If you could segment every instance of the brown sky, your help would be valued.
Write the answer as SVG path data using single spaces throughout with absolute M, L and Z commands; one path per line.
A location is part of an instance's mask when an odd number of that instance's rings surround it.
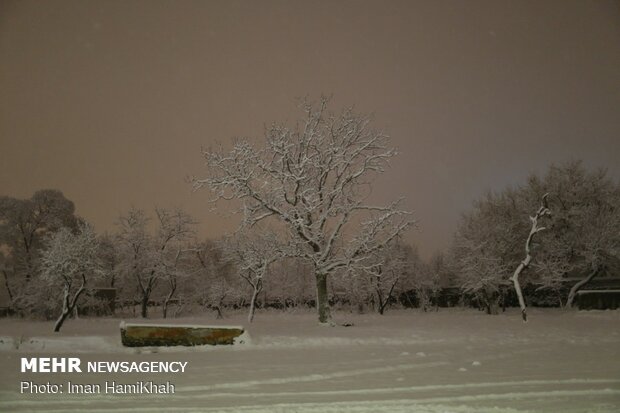
M 607 1 L 216 1 L 0 1 L 0 6 L 0 194 L 26 198 L 39 188 L 58 188 L 76 204 L 79 213 L 101 230 L 111 230 L 116 217 L 132 205 L 143 208 L 182 206 L 202 222 L 203 235 L 216 236 L 233 227 L 234 220 L 224 220 L 208 211 L 206 191 L 192 194 L 184 179 L 187 174 L 203 174 L 200 147 L 236 136 L 261 136 L 264 123 L 296 119 L 294 97 L 333 93 L 335 106 L 355 104 L 360 111 L 376 113 L 377 125 L 388 131 L 401 154 L 375 190 L 378 198 L 392 199 L 403 196 L 420 221 L 420 230 L 409 235 L 425 255 L 447 246 L 460 212 L 483 192 L 519 182 L 531 172 L 543 172 L 549 163 L 583 158 L 588 166 L 605 166 L 616 179 L 620 176 L 620 3 Z

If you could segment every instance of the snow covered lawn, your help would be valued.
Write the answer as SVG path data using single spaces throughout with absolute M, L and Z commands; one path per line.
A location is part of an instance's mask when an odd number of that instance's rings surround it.
M 422 313 L 408 310 L 388 311 L 386 315 L 335 313 L 336 322 L 353 322 L 353 327 L 320 327 L 311 312 L 260 312 L 249 329 L 250 341 L 236 346 L 147 349 L 125 348 L 120 345 L 119 319 L 91 319 L 69 320 L 60 334 L 51 333 L 53 322 L 31 322 L 9 319 L 0 319 L 0 411 L 64 412 L 68 411 L 181 412 L 457 412 L 620 412 L 620 311 L 565 312 L 558 310 L 532 310 L 530 323 L 523 324 L 516 309 L 499 316 L 488 316 L 472 310 L 443 310 L 437 313 Z M 187 372 L 180 374 L 20 374 L 20 358 L 26 356 L 58 357 L 78 356 L 84 361 L 188 361 Z M 19 383 L 24 381 L 47 382 L 101 383 L 107 380 L 129 383 L 139 380 L 170 381 L 177 387 L 174 395 L 28 395 L 19 393 Z M 180 324 L 244 324 L 245 314 L 239 313 L 217 322 L 211 315 L 173 320 Z

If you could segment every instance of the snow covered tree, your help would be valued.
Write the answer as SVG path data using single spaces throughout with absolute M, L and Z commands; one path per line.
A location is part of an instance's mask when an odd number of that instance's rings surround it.
M 428 260 L 428 268 L 436 285 L 437 293 L 440 293 L 441 289 L 444 288 L 454 287 L 456 284 L 454 275 L 449 262 L 444 252 L 440 251 L 436 251 Z
M 409 260 L 408 271 L 409 277 L 405 284 L 416 293 L 419 308 L 426 312 L 434 302 L 437 310 L 438 308 L 438 298 L 441 287 L 440 283 L 442 274 L 441 262 L 435 257 L 430 263 L 426 263 L 421 260 L 416 250 L 413 251 Z
M 369 296 L 371 303 L 379 314 L 383 315 L 387 307 L 401 291 L 398 286 L 402 285 L 405 279 L 410 279 L 411 273 L 415 265 L 417 254 L 411 247 L 403 243 L 398 239 L 394 239 L 384 248 L 370 255 L 355 268 L 359 276 L 368 277 L 369 283 Z
M 499 303 L 504 291 L 510 284 L 509 276 L 517 265 L 520 259 L 518 255 L 520 234 L 527 234 L 526 223 L 522 218 L 528 216 L 520 212 L 520 203 L 518 194 L 512 190 L 508 190 L 500 194 L 488 194 L 482 199 L 476 202 L 473 210 L 463 215 L 456 231 L 451 249 L 450 256 L 451 265 L 455 272 L 456 280 L 464 293 L 473 295 L 482 303 L 488 314 L 499 314 Z
M 121 216 L 118 221 L 119 231 L 117 235 L 121 272 L 125 277 L 134 279 L 141 299 L 141 313 L 142 317 L 146 318 L 148 313 L 148 302 L 157 279 L 156 274 L 150 272 L 152 259 L 152 239 L 149 235 L 147 225 L 149 220 L 144 211 L 136 208 L 131 208 L 125 216 Z
M 264 286 L 262 295 L 264 305 L 270 304 L 289 308 L 307 305 L 313 302 L 315 297 L 315 284 L 314 275 L 310 266 L 307 262 L 299 258 L 291 257 L 285 257 L 273 263 L 270 267 L 268 276 L 264 280 Z
M 7 245 L 16 261 L 15 265 L 21 268 L 26 277 L 30 277 L 36 273 L 35 264 L 37 249 L 41 247 L 46 235 L 54 232 L 63 227 L 76 228 L 79 220 L 74 214 L 75 208 L 73 202 L 65 198 L 61 191 L 47 189 L 35 192 L 31 198 L 22 200 L 4 196 L 0 198 L 0 243 Z
M 238 280 L 233 263 L 227 258 L 225 253 L 222 248 L 222 242 L 208 240 L 199 243 L 195 246 L 194 255 L 197 260 L 198 271 L 194 271 L 193 283 L 193 293 L 195 301 L 205 308 L 215 309 L 218 319 L 224 317 L 223 310 L 226 304 L 236 300 L 240 295 L 242 288 Z
M 209 187 L 215 195 L 215 200 L 239 200 L 241 205 L 238 212 L 243 214 L 243 225 L 249 227 L 268 219 L 277 221 L 284 229 L 298 257 L 304 258 L 313 266 L 316 284 L 318 318 L 320 323 L 330 323 L 331 315 L 328 300 L 327 282 L 329 275 L 338 269 L 353 265 L 380 249 L 410 226 L 412 222 L 407 211 L 402 210 L 397 201 L 386 206 L 376 206 L 366 201 L 371 185 L 372 178 L 384 172 L 390 160 L 397 152 L 388 145 L 388 136 L 371 128 L 371 119 L 348 108 L 337 115 L 327 110 L 328 98 L 322 98 L 317 106 L 304 102 L 302 106 L 306 117 L 292 128 L 276 124 L 266 128 L 264 146 L 255 146 L 250 140 L 237 140 L 230 152 L 222 149 L 203 151 L 209 171 L 207 178 L 193 180 L 195 188 Z
M 464 291 L 478 295 L 488 308 L 492 307 L 510 282 L 515 280 L 515 267 L 518 271 L 516 278 L 518 282 L 535 283 L 542 288 L 561 291 L 561 287 L 572 279 L 576 279 L 566 299 L 567 307 L 571 306 L 578 290 L 594 278 L 604 273 L 608 264 L 620 257 L 620 185 L 608 178 L 605 170 L 587 171 L 580 162 L 571 162 L 561 165 L 552 165 L 543 177 L 532 175 L 526 183 L 515 189 L 507 189 L 497 194 L 490 194 L 475 202 L 473 210 L 464 215 L 455 234 L 451 255 L 458 279 Z M 528 240 L 527 263 L 523 268 L 523 240 Z M 539 219 L 544 216 L 546 231 L 540 232 Z M 538 211 L 536 222 L 532 222 L 531 211 Z M 524 308 L 526 296 L 520 298 L 520 306 Z M 546 193 L 545 203 L 542 208 L 539 203 Z M 552 211 L 551 216 L 546 212 L 547 208 Z
M 46 236 L 55 232 L 64 227 L 77 229 L 80 219 L 76 217 L 74 204 L 69 200 L 58 190 L 45 189 L 36 191 L 30 199 L 18 199 L 6 196 L 0 196 L 0 247 L 5 255 L 3 274 L 7 288 L 10 292 L 12 304 L 21 312 L 32 310 L 31 305 L 37 303 L 33 296 L 37 291 L 36 287 L 30 285 L 29 281 L 39 273 L 40 256 Z
M 542 193 L 549 193 L 548 202 L 553 213 L 548 220 L 547 231 L 541 233 L 541 248 L 537 268 L 543 286 L 555 288 L 569 278 L 578 280 L 571 287 L 566 300 L 566 306 L 571 307 L 578 291 L 594 278 L 604 274 L 609 263 L 620 258 L 620 184 L 610 179 L 605 170 L 587 171 L 581 162 L 576 161 L 560 165 L 552 165 L 546 175 L 542 178 L 532 176 L 528 182 L 527 189 L 530 199 Z
M 118 223 L 120 230 L 117 237 L 124 273 L 133 278 L 137 285 L 141 308 L 141 316 L 145 319 L 148 315 L 148 305 L 155 288 L 162 278 L 166 278 L 169 285 L 168 302 L 177 289 L 178 261 L 181 252 L 179 245 L 192 237 L 194 221 L 189 215 L 180 210 L 169 211 L 164 209 L 156 209 L 157 225 L 155 235 L 150 235 L 148 231 L 148 218 L 143 210 L 132 208 L 126 215 L 120 217 Z
M 265 229 L 256 228 L 251 233 L 244 231 L 240 231 L 223 243 L 224 255 L 236 265 L 238 274 L 251 288 L 251 292 L 248 317 L 248 322 L 252 322 L 254 317 L 257 298 L 264 288 L 264 280 L 272 264 L 286 255 L 284 248 L 279 241 L 275 233 Z
M 156 213 L 158 224 L 158 228 L 155 241 L 155 247 L 157 248 L 154 252 L 155 261 L 154 266 L 151 270 L 152 275 L 159 273 L 166 280 L 167 290 L 162 305 L 163 318 L 167 317 L 168 306 L 177 291 L 179 280 L 188 277 L 191 271 L 184 263 L 184 259 L 189 256 L 194 249 L 189 245 L 195 235 L 195 228 L 196 222 L 191 216 L 180 209 L 170 210 L 156 208 Z
M 110 288 L 114 288 L 117 280 L 119 262 L 119 255 L 114 237 L 107 234 L 99 236 L 99 257 L 104 275 L 104 281 Z
M 55 324 L 54 331 L 58 332 L 66 319 L 73 311 L 79 298 L 84 291 L 87 281 L 100 273 L 100 266 L 98 258 L 98 240 L 90 225 L 82 225 L 76 234 L 67 228 L 62 228 L 51 236 L 41 258 L 41 277 L 53 287 L 57 285 L 62 286 L 62 311 Z

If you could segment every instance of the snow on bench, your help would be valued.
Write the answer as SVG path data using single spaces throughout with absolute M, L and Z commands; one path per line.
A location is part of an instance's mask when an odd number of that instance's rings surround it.
M 138 324 L 121 322 L 120 328 L 121 332 L 121 340 L 123 345 L 129 347 L 152 346 L 186 346 L 209 345 L 229 345 L 234 344 L 236 338 L 240 336 L 245 332 L 243 326 L 215 326 L 193 325 L 157 324 Z

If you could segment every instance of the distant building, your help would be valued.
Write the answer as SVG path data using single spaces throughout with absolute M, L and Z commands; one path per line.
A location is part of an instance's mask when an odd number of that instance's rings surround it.
M 620 308 L 620 259 L 610 255 L 608 255 L 606 260 L 605 271 L 585 285 L 577 294 L 577 307 L 581 310 L 591 310 L 595 309 L 600 310 L 616 309 Z

